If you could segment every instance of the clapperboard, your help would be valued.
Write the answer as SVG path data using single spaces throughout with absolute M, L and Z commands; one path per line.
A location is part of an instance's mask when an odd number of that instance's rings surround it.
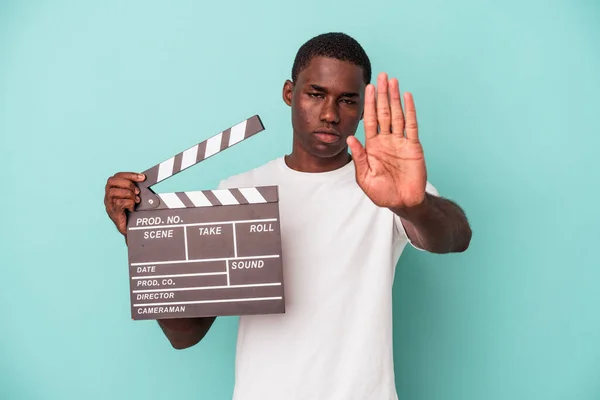
M 138 184 L 141 201 L 128 217 L 127 234 L 130 286 L 131 312 L 133 320 L 193 317 L 285 313 L 280 232 L 278 193 L 277 186 L 256 187 L 164 193 L 155 193 L 150 187 L 264 130 L 260 117 L 256 115 L 144 171 L 147 180 Z

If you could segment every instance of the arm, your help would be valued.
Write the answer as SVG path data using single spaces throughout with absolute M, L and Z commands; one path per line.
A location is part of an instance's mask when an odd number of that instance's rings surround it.
M 469 247 L 471 236 L 471 229 L 465 215 L 459 206 L 452 202 L 427 192 L 427 174 L 423 149 L 420 142 L 414 100 L 411 93 L 404 93 L 406 113 L 402 110 L 401 98 L 397 79 L 388 80 L 387 74 L 382 73 L 377 76 L 377 88 L 370 83 L 366 88 L 363 114 L 366 144 L 364 147 L 354 136 L 348 137 L 348 144 L 351 150 L 356 169 L 356 181 L 370 199 L 378 206 L 388 208 L 398 216 L 410 240 L 416 247 L 436 253 L 464 252 Z
M 399 216 L 410 240 L 418 248 L 435 253 L 463 252 L 468 249 L 472 234 L 469 223 L 462 209 L 452 201 L 426 193 L 423 201 L 418 205 L 405 208 L 390 208 L 395 214 Z
M 169 319 L 157 320 L 158 324 L 169 341 L 174 348 L 179 350 L 188 348 L 193 346 L 201 341 L 207 333 L 217 317 L 206 317 L 204 318 L 189 318 Z
M 142 182 L 145 178 L 145 176 L 129 172 L 120 172 L 109 178 L 105 187 L 105 196 L 104 201 L 107 214 L 113 222 L 118 230 L 124 237 L 127 243 L 127 217 L 126 210 L 133 212 L 136 203 L 140 202 L 139 193 L 139 189 L 136 187 L 135 182 Z M 204 318 L 187 318 L 158 320 L 157 322 L 173 347 L 177 349 L 183 349 L 188 348 L 196 344 L 202 340 L 212 325 L 216 317 L 208 317 Z

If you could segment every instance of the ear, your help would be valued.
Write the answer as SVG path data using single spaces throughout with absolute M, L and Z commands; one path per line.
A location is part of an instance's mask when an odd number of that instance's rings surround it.
M 362 121 L 364 117 L 365 102 L 365 98 L 366 84 L 364 84 L 359 91 L 359 100 L 358 100 L 360 108 L 360 114 L 359 121 Z
M 292 106 L 292 99 L 293 95 L 294 85 L 290 80 L 286 80 L 284 84 L 282 92 L 282 96 L 284 101 L 288 106 Z

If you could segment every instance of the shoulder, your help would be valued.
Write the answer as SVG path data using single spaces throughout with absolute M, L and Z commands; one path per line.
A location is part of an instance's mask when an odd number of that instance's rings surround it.
M 241 173 L 228 177 L 220 182 L 218 188 L 223 189 L 251 186 L 255 186 L 266 183 L 270 184 L 276 174 L 281 157 L 267 162 L 257 167 Z

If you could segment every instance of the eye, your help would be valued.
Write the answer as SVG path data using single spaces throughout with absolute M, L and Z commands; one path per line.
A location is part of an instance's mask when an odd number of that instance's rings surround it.
M 345 99 L 340 100 L 344 103 L 349 104 L 356 104 L 356 102 L 352 100 L 346 99 Z
M 323 95 L 320 93 L 308 93 L 309 96 L 315 98 L 323 98 Z

